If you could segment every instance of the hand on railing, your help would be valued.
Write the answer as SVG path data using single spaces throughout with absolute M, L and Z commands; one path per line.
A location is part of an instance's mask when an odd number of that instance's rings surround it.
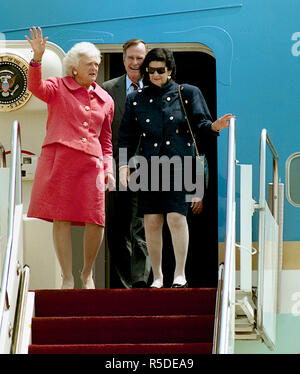
M 211 128 L 214 131 L 218 132 L 224 129 L 229 127 L 231 118 L 236 118 L 230 112 L 229 114 L 225 114 L 225 115 L 219 118 L 215 121 L 212 123 Z

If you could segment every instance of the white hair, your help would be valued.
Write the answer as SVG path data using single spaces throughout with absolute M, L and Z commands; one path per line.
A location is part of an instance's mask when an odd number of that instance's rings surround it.
M 67 53 L 63 60 L 63 70 L 65 75 L 72 76 L 72 68 L 78 66 L 80 58 L 84 56 L 92 57 L 96 57 L 99 61 L 100 64 L 101 60 L 101 54 L 99 49 L 93 44 L 89 42 L 79 42 L 81 43 L 76 43 Z

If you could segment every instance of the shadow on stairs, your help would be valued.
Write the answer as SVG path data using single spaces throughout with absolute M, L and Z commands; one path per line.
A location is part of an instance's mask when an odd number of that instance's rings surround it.
M 215 302 L 216 298 L 216 289 L 208 288 L 189 288 L 185 289 L 109 289 L 87 290 L 35 290 L 35 316 L 32 321 L 32 343 L 29 347 L 29 354 L 208 354 L 212 353 Z

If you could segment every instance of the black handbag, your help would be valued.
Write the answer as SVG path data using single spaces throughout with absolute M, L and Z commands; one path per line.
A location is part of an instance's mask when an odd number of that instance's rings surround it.
M 208 188 L 209 178 L 209 169 L 207 159 L 204 153 L 199 153 L 195 138 L 190 124 L 186 110 L 184 104 L 181 93 L 181 87 L 179 84 L 178 89 L 179 96 L 181 103 L 185 116 L 193 141 L 195 147 L 196 157 L 196 173 L 199 177 L 203 176 L 205 184 L 205 188 L 207 189 Z

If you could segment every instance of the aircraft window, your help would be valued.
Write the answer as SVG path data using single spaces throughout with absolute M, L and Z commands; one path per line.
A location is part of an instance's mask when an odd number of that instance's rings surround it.
M 300 155 L 300 151 L 289 156 L 286 162 L 286 191 L 287 199 L 293 206 L 300 207 Z

